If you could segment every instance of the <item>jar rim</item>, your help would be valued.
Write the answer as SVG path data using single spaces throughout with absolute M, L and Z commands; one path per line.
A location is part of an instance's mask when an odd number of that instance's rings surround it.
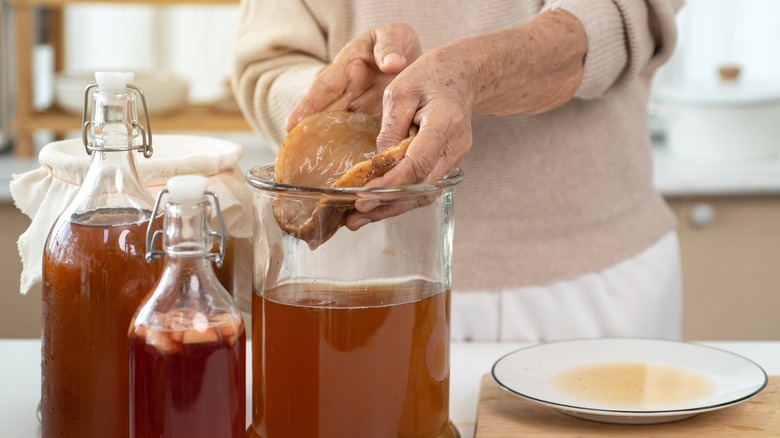
M 460 168 L 456 168 L 451 171 L 440 180 L 415 184 L 398 186 L 366 188 L 362 187 L 344 187 L 340 188 L 326 187 L 310 187 L 281 183 L 274 181 L 275 164 L 271 163 L 253 167 L 246 172 L 245 177 L 251 187 L 269 191 L 320 194 L 339 196 L 371 193 L 372 194 L 418 194 L 444 190 L 452 187 L 463 181 L 464 173 Z

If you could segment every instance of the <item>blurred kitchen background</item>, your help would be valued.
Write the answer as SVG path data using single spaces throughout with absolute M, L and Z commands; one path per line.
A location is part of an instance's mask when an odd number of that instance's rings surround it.
M 780 319 L 775 316 L 780 306 L 780 87 L 780 0 L 689 0 L 678 16 L 680 39 L 675 57 L 658 73 L 652 98 L 650 123 L 654 145 L 656 183 L 676 213 L 680 227 L 684 281 L 684 337 L 693 340 L 780 339 Z M 14 207 L 7 187 L 12 175 L 37 167 L 38 150 L 53 139 L 78 137 L 84 85 L 91 82 L 88 73 L 102 69 L 135 71 L 148 97 L 154 132 L 188 132 L 229 139 L 245 146 L 244 168 L 274 159 L 270 149 L 254 136 L 235 106 L 228 83 L 234 29 L 238 14 L 238 0 L 145 0 L 98 3 L 75 0 L 0 0 L 0 259 L 0 337 L 40 337 L 40 288 L 23 297 L 17 292 L 21 267 L 15 243 L 30 221 Z M 725 81 L 719 71 L 737 78 Z

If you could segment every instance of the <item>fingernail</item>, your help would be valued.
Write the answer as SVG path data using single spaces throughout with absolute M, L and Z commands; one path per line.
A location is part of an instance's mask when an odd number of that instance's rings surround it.
M 388 64 L 396 61 L 401 59 L 400 55 L 396 53 L 390 53 L 386 55 L 385 56 L 382 61 L 383 64 Z

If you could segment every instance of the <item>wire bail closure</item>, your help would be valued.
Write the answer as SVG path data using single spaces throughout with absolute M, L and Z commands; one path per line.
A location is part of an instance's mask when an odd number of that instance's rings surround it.
M 161 190 L 158 194 L 151 216 L 147 230 L 146 237 L 146 251 L 145 255 L 147 263 L 151 263 L 155 259 L 162 258 L 166 253 L 162 250 L 156 250 L 155 246 L 158 240 L 162 243 L 162 238 L 164 234 L 164 230 L 154 230 L 154 218 L 157 217 L 162 197 L 170 191 L 166 188 Z M 210 260 L 215 262 L 217 267 L 221 267 L 224 260 L 226 248 L 226 232 L 222 213 L 217 194 L 211 191 L 205 191 L 204 194 L 212 198 L 220 229 L 219 232 L 209 230 L 210 243 L 216 238 L 219 240 L 219 252 L 216 253 L 209 251 L 206 257 Z
M 134 119 L 131 123 L 133 130 L 139 130 L 141 134 L 142 143 L 138 145 L 134 145 L 126 147 L 98 147 L 90 142 L 89 130 L 93 121 L 87 120 L 90 107 L 90 98 L 91 90 L 98 87 L 98 83 L 88 85 L 85 89 L 84 102 L 84 109 L 82 113 L 82 138 L 83 144 L 88 155 L 91 155 L 93 150 L 108 151 L 121 151 L 138 150 L 142 151 L 145 158 L 149 158 L 153 155 L 152 136 L 152 132 L 144 93 L 141 88 L 131 84 L 125 85 L 130 89 L 137 94 L 140 98 L 144 113 L 146 125 L 146 129 Z

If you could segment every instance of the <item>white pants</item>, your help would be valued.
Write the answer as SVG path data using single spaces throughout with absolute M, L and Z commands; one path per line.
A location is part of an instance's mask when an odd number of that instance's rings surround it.
M 681 335 L 681 320 L 682 306 L 679 246 L 677 233 L 672 231 L 641 253 L 610 268 L 573 279 L 542 286 L 534 286 L 496 292 L 465 292 L 452 294 L 452 315 L 451 335 L 453 341 L 545 341 L 572 338 L 599 337 L 637 337 L 679 339 Z

